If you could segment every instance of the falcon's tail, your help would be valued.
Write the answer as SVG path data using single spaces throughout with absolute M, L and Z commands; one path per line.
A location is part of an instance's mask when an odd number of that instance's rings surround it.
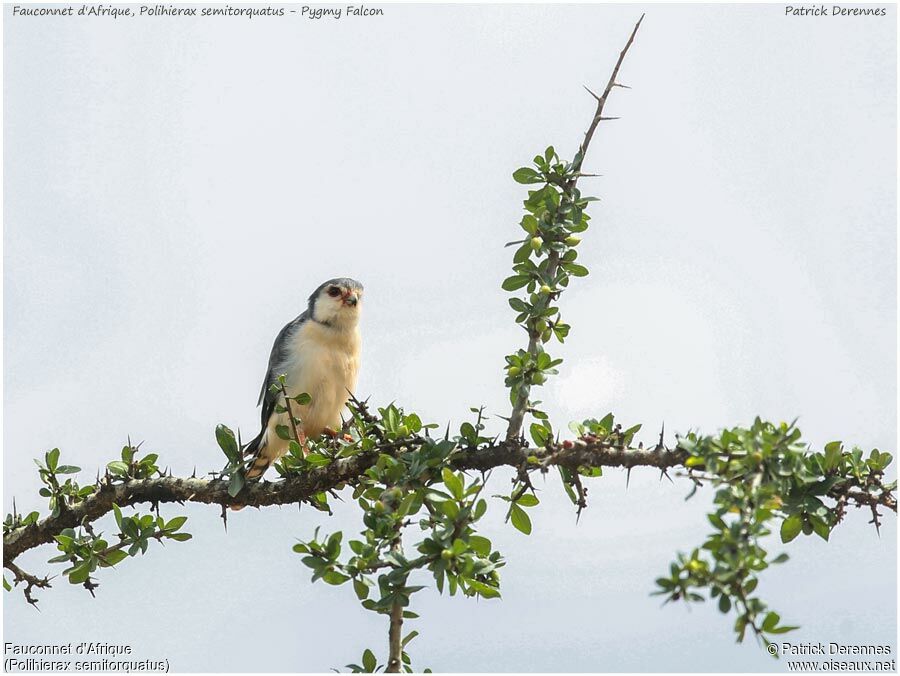
M 251 457 L 252 461 L 246 473 L 246 479 L 254 479 L 262 476 L 275 460 L 275 458 L 269 458 L 267 452 L 266 436 L 267 429 L 263 428 L 259 434 L 244 447 L 244 455 Z

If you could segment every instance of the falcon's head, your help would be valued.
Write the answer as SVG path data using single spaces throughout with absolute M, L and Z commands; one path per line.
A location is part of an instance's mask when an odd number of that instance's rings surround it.
M 309 310 L 310 316 L 314 321 L 333 328 L 345 330 L 355 327 L 358 321 L 363 287 L 358 281 L 348 278 L 335 278 L 322 283 L 309 298 Z

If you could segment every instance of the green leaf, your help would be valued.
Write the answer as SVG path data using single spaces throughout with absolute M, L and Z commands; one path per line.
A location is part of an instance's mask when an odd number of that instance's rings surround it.
M 139 533 L 138 528 L 133 517 L 129 517 L 127 518 L 123 518 L 121 528 L 123 533 L 129 538 L 133 539 L 138 537 Z
M 510 516 L 513 526 L 518 530 L 528 536 L 532 531 L 532 523 L 527 513 L 520 507 L 516 504 L 512 504 L 511 507 Z
M 45 459 L 46 465 L 48 470 L 55 473 L 57 468 L 60 452 L 58 448 L 54 448 L 45 455 Z
M 794 514 L 785 519 L 782 523 L 780 531 L 781 539 L 783 543 L 788 543 L 798 536 L 802 528 L 802 520 L 799 514 Z
M 523 493 L 515 503 L 523 507 L 531 507 L 535 506 L 539 504 L 539 499 L 534 494 L 530 493 Z
M 57 474 L 74 474 L 81 471 L 79 467 L 68 465 L 62 465 L 57 468 L 56 471 Z
M 724 614 L 729 612 L 731 608 L 732 603 L 730 597 L 726 594 L 721 594 L 718 605 L 719 610 Z
M 775 628 L 780 620 L 780 616 L 776 612 L 772 611 L 767 614 L 762 624 L 762 629 L 767 632 L 771 631 Z
M 367 673 L 373 673 L 377 665 L 377 661 L 374 655 L 370 649 L 366 649 L 363 654 L 362 659 L 363 666 Z
M 409 430 L 412 434 L 417 434 L 423 429 L 423 425 L 421 419 L 418 414 L 412 413 L 406 416 L 406 423 Z
M 123 560 L 128 556 L 126 552 L 122 550 L 114 550 L 105 555 L 106 563 L 105 565 L 109 566 L 113 566 Z
M 65 535 L 60 534 L 53 537 L 54 538 L 64 551 L 70 548 L 73 542 L 73 538 Z
M 525 287 L 529 282 L 531 278 L 527 275 L 514 275 L 505 279 L 501 286 L 504 290 L 512 292 Z
M 823 540 L 828 541 L 830 534 L 830 527 L 824 520 L 816 516 L 811 516 L 810 519 L 815 533 L 820 536 Z
M 351 579 L 350 577 L 344 574 L 337 571 L 332 570 L 325 573 L 321 578 L 327 583 L 333 585 L 339 585 Z
M 235 472 L 231 477 L 228 488 L 229 495 L 233 498 L 239 493 L 245 484 L 245 480 L 243 474 L 240 472 Z
M 707 518 L 714 527 L 719 530 L 726 530 L 727 526 L 720 516 L 714 513 L 709 513 L 711 514 L 707 514 Z
M 513 297 L 508 300 L 508 302 L 511 308 L 518 312 L 524 312 L 528 309 L 526 303 L 519 298 Z
M 307 454 L 306 459 L 307 463 L 315 467 L 318 467 L 326 465 L 330 463 L 331 459 L 319 453 L 313 453 L 315 452 Z
M 534 184 L 543 182 L 543 180 L 540 176 L 534 169 L 526 167 L 517 169 L 513 174 L 513 177 L 516 182 L 522 184 Z
M 177 516 L 170 520 L 165 526 L 165 530 L 170 531 L 176 531 L 180 529 L 184 524 L 187 521 L 188 517 L 184 516 Z
M 121 461 L 112 461 L 107 464 L 107 468 L 111 474 L 118 476 L 126 476 L 128 472 L 129 466 L 125 462 Z
M 113 503 L 112 505 L 117 525 L 120 530 L 122 529 L 122 522 L 123 518 L 122 513 L 120 508 L 117 504 Z
M 526 243 L 522 245 L 518 248 L 514 254 L 513 259 L 513 263 L 523 263 L 529 259 L 533 250 L 530 241 L 526 241 Z
M 842 453 L 842 445 L 840 441 L 833 441 L 825 444 L 825 450 L 824 469 L 827 471 L 835 468 L 839 463 Z
M 534 235 L 538 232 L 539 226 L 537 219 L 533 215 L 529 214 L 523 217 L 521 223 L 521 227 L 527 232 L 532 235 Z M 530 246 L 527 242 L 525 246 Z
M 537 423 L 532 423 L 529 428 L 532 439 L 537 446 L 545 446 L 549 440 L 550 433 L 544 426 Z
M 598 424 L 598 426 L 603 432 L 607 434 L 613 430 L 614 426 L 614 416 L 612 413 L 608 413 L 607 415 L 602 418 Z
M 480 596 L 484 598 L 496 598 L 500 597 L 500 592 L 495 588 L 475 580 L 470 580 L 468 584 L 471 590 L 475 592 Z
M 478 535 L 473 535 L 469 537 L 469 543 L 472 549 L 483 558 L 487 558 L 490 554 L 491 550 L 491 542 L 488 538 Z
M 216 441 L 226 456 L 231 462 L 235 463 L 240 460 L 240 452 L 237 445 L 233 431 L 223 424 L 218 424 L 215 430 Z
M 474 441 L 477 436 L 477 433 L 474 426 L 468 422 L 463 422 L 460 428 L 460 433 L 463 438 L 470 441 Z
M 454 501 L 450 500 L 446 500 L 439 505 L 440 510 L 445 514 L 452 520 L 455 520 L 459 514 L 459 508 L 458 504 Z
M 589 270 L 584 266 L 579 264 L 573 263 L 564 263 L 561 267 L 575 277 L 584 277 L 589 274 Z
M 315 570 L 320 570 L 325 565 L 326 565 L 322 558 L 318 556 L 306 556 L 301 559 L 303 564 Z
M 69 581 L 73 584 L 80 584 L 86 581 L 90 574 L 90 561 L 86 561 L 76 567 L 73 571 L 69 573 Z
M 341 543 L 343 534 L 342 531 L 336 531 L 329 537 L 325 547 L 326 553 L 329 559 L 334 560 L 340 555 L 341 549 Z
M 457 500 L 462 499 L 464 493 L 464 489 L 462 481 L 448 468 L 444 467 L 442 471 L 443 482 L 451 493 Z
M 643 424 L 636 424 L 626 430 L 623 434 L 624 443 L 626 446 L 630 445 L 632 441 L 634 436 L 641 428 Z

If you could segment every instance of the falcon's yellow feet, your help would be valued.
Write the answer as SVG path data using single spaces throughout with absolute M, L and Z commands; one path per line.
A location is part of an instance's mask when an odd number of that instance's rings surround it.
M 347 442 L 353 442 L 353 437 L 346 433 L 340 433 L 336 431 L 329 427 L 323 429 L 323 434 L 329 437 L 334 439 L 339 438 Z

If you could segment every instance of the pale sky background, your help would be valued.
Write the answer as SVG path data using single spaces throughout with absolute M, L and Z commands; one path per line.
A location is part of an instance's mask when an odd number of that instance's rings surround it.
M 573 324 L 560 375 L 540 393 L 557 424 L 613 410 L 624 422 L 643 422 L 649 444 L 663 419 L 671 432 L 798 417 L 808 440 L 818 445 L 833 439 L 894 451 L 896 436 L 896 6 L 887 5 L 887 17 L 785 17 L 783 5 L 587 5 L 390 5 L 371 18 L 138 19 L 16 18 L 4 7 L 4 511 L 42 507 L 33 459 L 54 446 L 88 478 L 117 455 L 128 434 L 182 475 L 223 466 L 212 432 L 219 421 L 255 434 L 257 394 L 273 337 L 323 279 L 349 274 L 366 284 L 360 393 L 381 404 L 397 399 L 437 423 L 460 424 L 473 404 L 507 415 L 501 356 L 525 343 L 498 284 L 506 276 L 525 191 L 509 175 L 550 143 L 571 157 L 594 108 L 582 85 L 601 88 L 636 18 L 648 14 L 619 78 L 634 89 L 616 91 L 606 111 L 623 119 L 600 126 L 585 167 L 604 176 L 582 187 L 602 197 L 580 253 L 593 272 L 562 297 L 563 316 Z M 687 482 L 659 482 L 655 471 L 635 470 L 626 493 L 624 472 L 612 471 L 590 484 L 590 506 L 579 525 L 558 481 L 548 480 L 531 538 L 504 524 L 496 501 L 483 530 L 507 557 L 500 602 L 441 597 L 431 588 L 414 596 L 419 636 L 410 646 L 415 666 L 447 671 L 784 671 L 753 642 L 734 644 L 732 623 L 711 605 L 662 607 L 649 593 L 676 553 L 702 543 L 709 490 L 686 502 Z M 46 643 L 88 640 L 131 644 L 137 658 L 166 659 L 178 671 L 322 671 L 356 661 L 366 646 L 385 656 L 387 621 L 360 608 L 351 589 L 315 584 L 290 547 L 320 524 L 351 536 L 362 528 L 352 503 L 329 518 L 293 507 L 232 514 L 225 534 L 216 508 L 163 506 L 163 515 L 188 514 L 193 540 L 151 550 L 101 575 L 97 599 L 61 580 L 41 595 L 41 613 L 27 606 L 19 592 L 4 595 L 5 641 Z M 764 574 L 758 591 L 787 622 L 803 626 L 785 640 L 893 645 L 896 635 L 896 518 L 887 515 L 880 539 L 855 509 L 828 543 L 803 537 L 787 548 L 791 561 Z M 34 573 L 52 571 L 46 546 L 19 560 Z M 495 472 L 491 493 L 507 492 L 509 472 Z

